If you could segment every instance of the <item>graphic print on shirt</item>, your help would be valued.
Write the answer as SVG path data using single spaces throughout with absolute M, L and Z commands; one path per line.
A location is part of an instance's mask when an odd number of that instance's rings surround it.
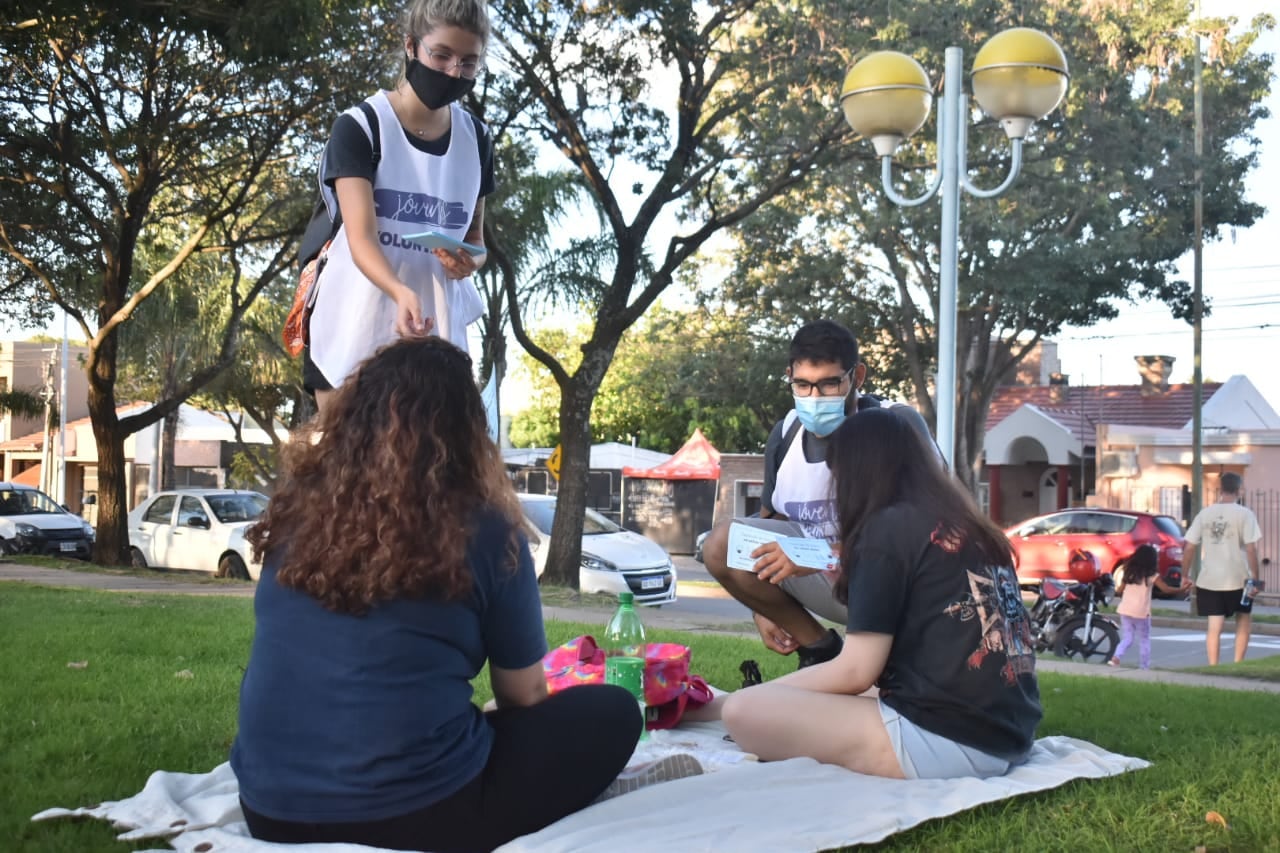
M 783 512 L 787 518 L 801 526 L 806 537 L 831 539 L 829 532 L 836 529 L 835 500 L 827 499 L 804 501 L 786 501 L 783 505 Z
M 380 219 L 453 229 L 467 226 L 470 222 L 470 213 L 462 202 L 448 201 L 428 193 L 396 190 L 388 188 L 376 188 L 373 192 L 376 218 Z
M 1224 541 L 1228 526 L 1227 519 L 1219 517 L 1211 520 L 1208 530 L 1210 541 L 1214 544 L 1220 544 Z
M 978 669 L 989 654 L 1003 655 L 1006 659 L 1000 670 L 1004 681 L 1012 686 L 1020 675 L 1034 673 L 1034 657 L 1030 627 L 1015 573 L 1010 567 L 987 567 L 979 572 L 967 571 L 969 594 L 964 598 L 947 606 L 943 612 L 964 622 L 977 619 L 979 624 L 979 643 L 966 660 L 970 668 Z

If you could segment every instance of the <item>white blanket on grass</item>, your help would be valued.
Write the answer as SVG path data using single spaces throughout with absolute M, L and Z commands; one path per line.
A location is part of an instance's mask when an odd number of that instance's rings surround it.
M 500 848 L 503 853 L 591 853 L 735 850 L 741 853 L 801 853 L 875 842 L 923 822 L 1017 795 L 1053 788 L 1076 778 L 1101 778 L 1149 766 L 1147 761 L 1111 753 L 1087 742 L 1062 736 L 1038 739 L 1027 762 L 999 778 L 903 781 L 869 777 L 806 758 L 759 764 L 723 739 L 724 728 L 719 722 L 687 724 L 673 731 L 657 732 L 638 747 L 633 765 L 674 752 L 692 752 L 704 763 L 706 774 L 652 786 L 594 805 Z M 107 820 L 124 831 L 120 840 L 163 839 L 180 853 L 365 853 L 375 848 L 346 844 L 277 845 L 251 839 L 238 804 L 238 782 L 227 763 L 206 774 L 153 772 L 142 792 L 128 799 L 74 810 L 55 808 L 38 813 L 33 820 L 82 815 Z

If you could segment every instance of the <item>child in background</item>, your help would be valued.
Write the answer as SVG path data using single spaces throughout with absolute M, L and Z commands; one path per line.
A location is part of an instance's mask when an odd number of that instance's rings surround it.
M 1108 662 L 1110 666 L 1117 666 L 1136 636 L 1138 640 L 1140 669 L 1150 669 L 1150 647 L 1151 601 L 1153 588 L 1157 587 L 1167 593 L 1178 593 L 1180 589 L 1168 585 L 1158 575 L 1159 553 L 1153 545 L 1145 544 L 1138 547 L 1125 564 L 1122 579 L 1117 589 L 1117 595 L 1121 599 L 1117 609 L 1122 621 L 1122 636 L 1113 658 Z

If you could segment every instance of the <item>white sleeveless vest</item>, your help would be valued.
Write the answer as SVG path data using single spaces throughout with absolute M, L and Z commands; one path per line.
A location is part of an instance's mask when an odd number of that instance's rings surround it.
M 805 458 L 803 449 L 804 431 L 802 427 L 787 449 L 775 477 L 771 501 L 774 510 L 801 525 L 807 537 L 825 539 L 834 543 L 839 533 L 831 474 L 825 462 L 810 463 Z M 784 435 L 796 415 L 793 410 L 784 420 Z
M 382 155 L 376 169 L 373 189 L 379 246 L 401 281 L 418 293 L 425 318 L 434 319 L 433 332 L 467 351 L 466 327 L 484 314 L 484 306 L 472 279 L 448 280 L 441 264 L 428 249 L 400 241 L 402 236 L 433 230 L 462 241 L 472 221 L 479 194 L 481 174 L 475 126 L 467 113 L 456 104 L 451 105 L 450 147 L 442 157 L 416 150 L 408 140 L 384 91 L 367 99 L 378 114 Z M 362 274 L 353 261 L 345 227 L 339 229 L 330 248 L 310 323 L 311 359 L 335 388 L 341 385 L 357 365 L 380 347 L 397 339 L 395 328 L 396 304 Z M 335 193 L 321 181 L 321 190 L 331 213 L 337 210 Z M 362 109 L 356 106 L 346 112 L 368 131 Z

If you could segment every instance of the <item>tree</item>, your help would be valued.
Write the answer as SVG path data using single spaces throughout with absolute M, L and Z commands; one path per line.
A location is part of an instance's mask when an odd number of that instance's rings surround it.
M 546 578 L 576 587 L 581 543 L 579 525 L 585 505 L 592 406 L 622 337 L 675 279 L 678 271 L 718 233 L 744 220 L 773 197 L 798 184 L 831 154 L 831 143 L 845 133 L 833 112 L 815 122 L 805 105 L 828 87 L 838 61 L 826 48 L 826 34 L 809 26 L 810 11 L 790 4 L 745 0 L 706 4 L 683 0 L 634 0 L 585 3 L 561 0 L 533 4 L 520 0 L 495 7 L 494 50 L 511 75 L 495 100 L 505 114 L 512 115 L 511 132 L 524 144 L 551 143 L 582 177 L 593 206 L 534 279 L 546 292 L 590 316 L 590 331 L 572 368 L 530 339 L 516 288 L 507 286 L 512 331 L 522 347 L 550 371 L 560 391 L 559 429 L 563 456 L 559 497 Z
M 941 49 L 950 43 L 976 47 L 993 33 L 1017 24 L 1042 27 L 1060 41 L 1072 66 L 1071 88 L 1064 107 L 1039 124 L 1026 148 L 1024 171 L 1012 188 L 995 200 L 963 198 L 961 218 L 956 473 L 972 487 L 983 440 L 986 412 L 998 382 L 1045 336 L 1114 316 L 1125 301 L 1153 298 L 1167 303 L 1176 316 L 1190 316 L 1190 288 L 1174 278 L 1174 263 L 1192 243 L 1191 31 L 1186 3 L 1075 3 L 1063 0 L 1032 9 L 1017 3 L 916 3 L 868 14 L 865 46 L 911 51 L 928 70 L 942 68 Z M 712 296 L 767 323 L 824 315 L 853 316 L 862 336 L 877 329 L 891 340 L 892 371 L 907 375 L 926 418 L 935 419 L 930 377 L 935 366 L 939 227 L 937 204 L 901 209 L 888 202 L 880 188 L 878 170 L 845 164 L 818 173 L 738 230 L 741 247 L 734 272 Z M 1256 162 L 1254 130 L 1270 78 L 1270 58 L 1248 52 L 1258 33 L 1273 22 L 1265 17 L 1233 41 L 1225 21 L 1206 21 L 1211 47 L 1205 78 L 1205 235 L 1211 240 L 1229 226 L 1248 226 L 1262 210 L 1245 199 L 1245 177 Z M 992 120 L 984 119 L 970 134 L 969 158 L 979 187 L 997 184 L 1006 169 L 1007 145 Z M 898 158 L 900 192 L 919 194 L 932 170 L 933 136 L 928 126 Z
M 648 449 L 674 453 L 698 427 L 721 452 L 761 452 L 771 427 L 790 405 L 789 394 L 780 380 L 787 342 L 757 337 L 727 314 L 716 315 L 704 309 L 674 310 L 655 307 L 623 336 L 614 359 L 594 401 L 591 416 L 592 442 L 635 442 Z M 550 446 L 558 443 L 559 388 L 540 363 L 527 354 L 520 365 L 532 385 L 535 404 L 512 420 L 511 439 L 518 446 Z M 537 344 L 572 369 L 574 353 L 590 331 L 582 327 L 571 336 L 560 330 L 538 334 Z
M 313 196 L 314 153 L 334 116 L 371 88 L 391 33 L 382 25 L 381 6 L 347 12 L 319 0 L 280 0 L 192 12 L 177 4 L 137 2 L 137 17 L 119 17 L 111 5 L 72 6 L 58 1 L 46 16 L 3 26 L 0 36 L 8 61 L 0 76 L 0 224 L 5 306 L 12 313 L 56 305 L 66 311 L 88 341 L 89 409 L 97 445 L 100 492 L 96 561 L 115 564 L 126 560 L 124 438 L 166 416 L 235 360 L 246 310 L 289 266 Z M 173 284 L 176 272 L 198 257 L 217 257 L 218 275 L 195 286 L 219 289 L 201 300 L 221 302 L 222 327 L 208 335 L 216 344 L 212 358 L 184 369 L 180 381 L 150 409 L 121 419 L 116 412 L 121 329 L 156 291 Z M 286 30 L 257 31 L 286 21 Z

